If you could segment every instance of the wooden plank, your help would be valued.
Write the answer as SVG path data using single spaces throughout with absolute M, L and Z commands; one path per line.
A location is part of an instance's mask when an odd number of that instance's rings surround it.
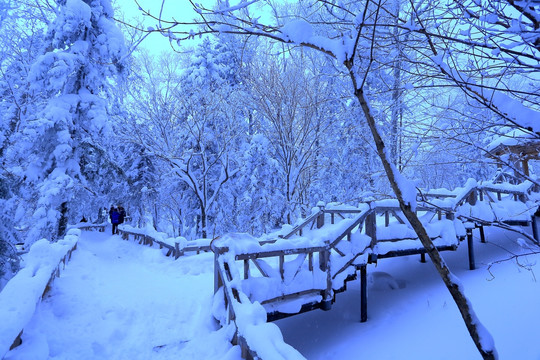
M 471 193 L 472 192 L 476 190 L 476 188 L 472 188 L 474 189 L 471 189 L 466 193 L 463 195 L 461 199 L 457 201 L 455 206 L 457 207 L 462 205 L 469 197 Z
M 319 269 L 322 271 L 326 271 L 329 265 L 329 251 L 328 251 L 325 249 L 323 249 L 323 250 L 319 252 Z
M 485 191 L 487 191 L 502 194 L 522 195 L 524 195 L 526 194 L 526 190 L 525 192 L 521 190 L 504 189 L 493 187 L 488 186 L 484 186 L 481 188 Z
M 269 277 L 269 275 L 264 271 L 262 267 L 259 263 L 258 259 L 251 259 L 251 260 L 255 265 L 263 277 Z
M 317 229 L 319 229 L 323 227 L 325 223 L 325 215 L 324 211 L 320 211 L 320 214 L 317 216 L 316 221 Z
M 392 211 L 392 213 L 396 219 L 397 219 L 400 224 L 406 224 L 406 223 L 398 213 L 397 211 Z
M 326 251 L 325 256 L 327 260 L 326 270 L 327 276 L 327 285 L 325 290 L 323 294 L 322 309 L 322 310 L 327 311 L 331 309 L 332 301 L 332 278 L 330 262 L 330 251 Z
M 338 242 L 340 241 L 349 233 L 356 227 L 359 226 L 361 227 L 361 225 L 364 221 L 367 216 L 370 212 L 371 211 L 368 211 L 363 214 L 346 229 L 345 229 L 343 233 L 337 237 L 334 241 L 329 244 L 330 247 L 335 247 Z
M 283 313 L 278 311 L 270 312 L 272 313 L 267 313 L 267 322 L 271 322 L 292 316 L 300 314 L 318 309 L 321 309 L 321 302 L 309 302 L 311 303 L 303 304 L 300 309 L 297 313 Z
M 455 198 L 456 196 L 457 195 L 449 194 L 438 194 L 428 193 L 424 193 L 421 195 L 425 197 L 442 198 Z
M 379 243 L 384 242 L 394 242 L 392 243 L 408 240 L 419 240 L 418 237 L 406 237 L 402 238 L 379 239 L 377 239 L 378 244 Z M 432 240 L 432 241 L 437 239 L 441 237 L 439 236 L 431 238 Z
M 375 246 L 377 242 L 376 229 L 376 214 L 375 212 L 371 212 L 366 218 L 365 223 L 365 232 L 367 236 L 371 237 L 371 247 Z
M 289 233 L 283 236 L 284 239 L 287 239 L 294 235 L 297 231 L 299 231 L 304 227 L 311 223 L 312 221 L 318 217 L 321 212 L 322 211 L 320 211 L 311 215 L 307 218 L 305 219 L 303 223 L 298 225 L 292 229 Z
M 479 228 L 480 235 L 481 241 L 482 243 L 486 243 L 484 228 L 484 227 L 482 224 Z
M 358 253 L 345 264 L 336 272 L 335 273 L 332 278 L 335 279 L 337 276 L 338 275 L 345 270 L 354 263 L 355 260 L 360 256 L 364 254 L 364 252 L 367 248 L 363 251 Z
M 417 255 L 426 252 L 425 248 L 421 247 L 418 248 L 402 250 L 399 250 L 391 251 L 385 254 L 377 254 L 377 259 L 389 258 L 396 257 L 413 255 Z M 457 249 L 457 245 L 445 245 L 443 246 L 436 246 L 437 250 L 440 251 L 454 251 Z
M 298 259 L 299 257 L 303 257 L 295 271 L 292 277 L 291 282 L 295 279 L 297 275 L 301 270 L 303 265 L 306 257 L 309 254 L 299 254 L 297 258 Z M 311 269 L 310 271 L 312 271 Z
M 338 249 L 337 246 L 332 247 L 330 248 L 337 252 L 340 256 L 344 257 L 346 255 Z
M 475 258 L 474 253 L 473 238 L 472 229 L 467 229 L 467 237 L 469 265 L 469 269 L 471 270 L 475 270 Z
M 218 289 L 222 286 L 223 286 L 223 282 L 221 276 L 219 268 L 218 256 L 217 252 L 215 255 L 214 253 L 214 294 L 217 293 Z
M 477 190 L 475 189 L 473 189 L 469 192 L 469 196 L 467 198 L 467 202 L 471 204 L 472 206 L 476 205 L 477 201 Z
M 282 282 L 284 279 L 284 255 L 280 255 L 279 258 L 279 269 L 280 275 Z
M 286 249 L 285 251 L 281 250 L 264 251 L 255 253 L 241 254 L 236 255 L 236 260 L 252 259 L 261 258 L 272 257 L 276 257 L 282 255 L 282 254 L 287 255 L 291 255 L 305 253 L 324 251 L 327 248 L 324 246 L 315 247 L 294 249 Z
M 503 220 L 502 223 L 512 226 L 529 226 L 531 221 L 529 220 Z M 487 225 L 489 225 L 488 223 Z
M 360 276 L 361 298 L 361 322 L 366 322 L 367 320 L 367 266 L 363 264 L 360 268 Z
M 401 211 L 400 207 L 398 206 L 377 206 L 370 209 L 376 212 L 378 214 L 382 214 L 386 211 Z M 437 209 L 435 207 L 425 206 L 418 205 L 416 209 L 420 212 L 424 212 L 424 211 L 428 212 L 432 212 L 436 210 Z
M 249 259 L 245 259 L 243 262 L 244 268 L 244 279 L 248 279 L 249 277 Z
M 324 292 L 324 289 L 308 289 L 310 290 L 305 290 L 289 294 L 284 294 L 270 299 L 264 300 L 260 302 L 262 305 L 276 303 L 293 300 L 297 300 L 302 298 L 303 297 L 318 295 L 320 295 L 323 290 Z
M 356 214 L 361 213 L 365 210 L 355 209 L 325 209 L 324 211 L 325 213 L 336 214 Z

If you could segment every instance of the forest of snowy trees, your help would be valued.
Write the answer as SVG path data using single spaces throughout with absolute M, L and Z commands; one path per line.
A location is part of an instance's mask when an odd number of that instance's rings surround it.
M 123 8 L 139 6 L 106 0 L 0 1 L 0 160 L 0 276 L 6 279 L 18 268 L 17 243 L 29 245 L 43 237 L 54 240 L 62 236 L 67 224 L 77 223 L 83 216 L 95 222 L 101 208 L 120 203 L 126 208 L 134 226 L 150 224 L 159 230 L 188 238 L 214 237 L 230 231 L 260 234 L 307 215 L 319 201 L 352 203 L 395 196 L 368 124 L 371 116 L 384 140 L 387 161 L 415 186 L 424 189 L 461 186 L 470 177 L 481 180 L 494 176 L 497 161 L 520 172 L 511 157 L 493 158 L 490 145 L 508 135 L 524 139 L 537 139 L 540 128 L 540 18 L 538 1 L 360 1 L 240 2 L 236 5 L 226 1 L 206 8 L 186 2 L 185 11 L 194 21 L 181 22 L 178 14 L 140 7 L 140 19 L 124 17 Z M 160 32 L 169 38 L 171 47 L 159 55 L 149 55 L 139 43 L 149 34 Z M 147 28 L 142 19 L 152 19 L 153 28 Z

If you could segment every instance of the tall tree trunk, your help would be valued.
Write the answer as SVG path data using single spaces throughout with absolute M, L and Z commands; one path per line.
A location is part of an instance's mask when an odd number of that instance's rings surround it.
M 359 101 L 376 145 L 377 152 L 380 158 L 392 188 L 399 202 L 402 211 L 409 221 L 417 235 L 427 252 L 453 298 L 460 312 L 473 341 L 484 359 L 497 359 L 497 354 L 491 336 L 479 321 L 476 316 L 462 289 L 456 280 L 457 278 L 452 274 L 439 253 L 416 214 L 411 208 L 411 205 L 404 200 L 402 191 L 398 184 L 396 177 L 395 168 L 391 165 L 386 152 L 384 143 L 376 126 L 376 123 L 365 95 L 362 89 L 358 89 L 356 79 L 351 67 L 349 67 L 351 78 L 355 87 L 355 95 Z
M 207 216 L 205 207 L 201 207 L 201 230 L 202 238 L 206 238 L 207 236 Z
M 63 202 L 61 205 L 60 210 L 60 218 L 58 224 L 58 228 L 57 237 L 58 239 L 62 238 L 65 234 L 66 233 L 68 218 L 67 220 L 67 215 L 68 209 L 67 202 Z

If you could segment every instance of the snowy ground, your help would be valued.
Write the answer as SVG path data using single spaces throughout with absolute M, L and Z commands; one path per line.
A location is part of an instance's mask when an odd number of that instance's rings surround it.
M 53 289 L 39 307 L 33 321 L 25 328 L 22 346 L 7 354 L 8 360 L 72 359 L 239 359 L 238 349 L 231 347 L 223 330 L 217 331 L 211 315 L 213 283 L 213 255 L 209 254 L 182 257 L 176 261 L 162 256 L 161 251 L 99 233 L 83 233 L 78 249 L 60 278 L 56 279 Z M 347 292 L 338 295 L 331 311 L 325 312 L 319 310 L 278 321 L 286 342 L 297 348 L 307 359 L 480 359 L 454 304 L 430 263 L 421 264 L 418 256 L 381 260 L 377 267 L 370 265 L 367 270 L 372 281 L 368 297 L 369 321 L 360 324 L 360 294 L 358 281 L 349 283 Z M 492 333 L 501 359 L 540 360 L 540 345 L 538 332 L 540 321 L 540 274 L 539 255 L 520 258 L 521 264 L 530 264 L 530 268 L 517 266 L 514 260 L 494 265 L 491 270 L 493 278 L 486 269 L 486 264 L 527 250 L 518 245 L 513 235 L 496 230 L 487 230 L 488 244 L 475 243 L 478 270 L 469 271 L 465 242 L 457 252 L 444 252 L 444 257 L 456 275 L 460 277 L 480 319 Z
M 350 283 L 347 292 L 338 295 L 332 310 L 328 312 L 317 311 L 278 321 L 286 342 L 296 348 L 308 359 L 421 359 L 481 359 L 451 298 L 431 263 L 419 263 L 419 255 L 394 259 L 382 259 L 377 266 L 368 265 L 368 274 L 373 281 L 368 292 L 368 321 L 360 324 L 360 290 L 358 282 Z M 500 359 L 540 360 L 540 263 L 540 255 L 519 258 L 520 263 L 533 265 L 530 270 L 517 266 L 514 260 L 494 265 L 490 268 L 493 276 L 486 269 L 489 262 L 510 257 L 512 253 L 528 252 L 514 241 L 515 235 L 492 229 L 486 229 L 487 243 L 482 245 L 477 238 L 475 244 L 477 270 L 468 270 L 467 243 L 463 242 L 457 252 L 444 252 L 443 256 L 452 270 L 461 280 L 479 318 L 493 335 Z
M 213 254 L 185 257 L 177 261 L 162 255 L 160 250 L 140 245 L 132 241 L 125 241 L 118 237 L 95 232 L 83 232 L 79 245 L 67 267 L 55 281 L 53 289 L 39 307 L 33 320 L 24 330 L 22 346 L 9 353 L 6 359 L 32 360 L 45 359 L 209 359 L 223 358 L 231 346 L 222 330 L 218 332 L 210 311 L 212 303 L 213 285 Z

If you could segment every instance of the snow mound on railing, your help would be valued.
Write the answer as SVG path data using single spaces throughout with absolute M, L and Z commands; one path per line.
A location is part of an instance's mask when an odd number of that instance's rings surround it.
M 34 243 L 27 254 L 23 255 L 22 268 L 6 285 L 0 294 L 0 359 L 6 354 L 13 342 L 32 317 L 50 279 L 59 264 L 69 251 L 74 248 L 80 236 L 81 230 L 73 228 L 69 230 L 65 238 L 52 244 L 45 238 Z
M 153 226 L 148 224 L 143 228 L 137 228 L 130 225 L 122 225 L 120 228 L 121 230 L 133 233 L 150 236 L 155 240 L 173 246 L 177 243 L 179 244 L 179 249 L 182 250 L 189 247 L 200 247 L 209 246 L 212 239 L 207 238 L 203 238 L 191 240 L 187 240 L 184 236 L 171 237 L 166 233 L 157 231 Z

